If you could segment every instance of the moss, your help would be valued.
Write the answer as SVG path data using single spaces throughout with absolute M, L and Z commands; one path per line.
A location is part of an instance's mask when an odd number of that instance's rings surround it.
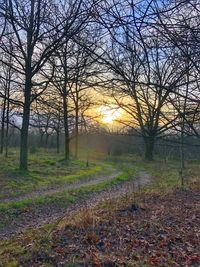
M 0 220 L 2 221 L 2 228 L 7 227 L 3 222 L 11 220 L 14 218 L 18 220 L 23 220 L 23 219 L 27 212 L 31 211 L 33 213 L 37 213 L 38 210 L 46 209 L 44 208 L 48 207 L 54 207 L 54 206 L 62 208 L 66 208 L 71 204 L 85 197 L 88 193 L 101 191 L 107 188 L 118 184 L 130 179 L 136 172 L 134 168 L 132 170 L 128 169 L 121 174 L 108 181 L 104 181 L 97 184 L 82 186 L 80 188 L 62 191 L 62 192 L 44 196 L 39 196 L 35 197 L 8 203 L 0 203 L 0 211 L 2 215 Z M 81 172 L 81 178 L 85 173 L 86 172 Z M 94 169 L 91 173 L 94 173 Z
M 94 175 L 98 172 L 104 174 L 109 169 L 108 164 L 101 163 L 97 162 L 91 162 L 90 166 L 87 168 L 85 162 L 81 161 L 75 160 L 70 161 L 68 165 L 61 160 L 61 158 L 54 154 L 37 153 L 30 155 L 29 164 L 29 171 L 20 171 L 17 167 L 18 163 L 16 154 L 14 154 L 7 159 L 0 161 L 0 184 L 2 189 L 0 189 L 0 199 L 10 197 L 19 196 L 32 191 L 48 187 L 52 187 L 56 185 L 61 185 L 70 182 L 74 180 L 83 179 Z

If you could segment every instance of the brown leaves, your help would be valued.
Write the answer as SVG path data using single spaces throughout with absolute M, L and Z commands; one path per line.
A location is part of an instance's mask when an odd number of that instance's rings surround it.
M 152 257 L 147 261 L 152 265 L 154 265 L 160 262 L 160 258 L 156 257 Z
M 91 232 L 86 235 L 86 239 L 89 244 L 94 244 L 98 243 L 100 239 L 98 235 L 96 233 L 92 232 Z
M 103 266 L 103 262 L 111 262 L 116 265 L 125 266 L 127 262 L 132 266 L 137 266 L 137 264 L 146 264 L 150 266 L 198 266 L 200 263 L 200 257 L 198 248 L 200 244 L 198 227 L 199 221 L 199 211 L 196 207 L 200 199 L 199 194 L 190 193 L 184 194 L 179 193 L 162 196 L 148 194 L 140 212 L 130 212 L 130 206 L 122 210 L 117 209 L 112 212 L 104 210 L 93 212 L 95 216 L 99 216 L 99 222 L 94 224 L 91 216 L 87 223 L 87 228 L 75 228 L 76 233 L 82 234 L 82 238 L 76 243 L 84 256 L 84 251 L 90 250 L 90 261 L 97 266 Z
M 30 261 L 40 266 L 39 262 L 54 261 L 58 264 L 61 263 L 74 263 L 78 266 L 95 266 L 99 267 L 124 266 L 152 266 L 156 267 L 185 266 L 190 266 L 195 267 L 200 266 L 200 231 L 199 227 L 200 223 L 200 212 L 199 208 L 200 198 L 200 190 L 194 189 L 183 193 L 179 191 L 166 195 L 152 194 L 149 193 L 145 195 L 145 201 L 137 205 L 137 213 L 133 205 L 130 212 L 130 203 L 120 203 L 120 207 L 113 210 L 102 209 L 84 210 L 84 213 L 77 218 L 64 229 L 55 231 L 52 236 L 51 246 L 44 245 L 45 254 L 37 253 L 33 255 Z M 31 241 L 28 237 L 23 243 L 27 244 Z M 23 266 L 23 260 L 21 257 L 21 265 Z M 46 253 L 48 252 L 50 257 Z
M 188 260 L 188 264 L 190 265 L 194 265 L 199 263 L 200 261 L 200 255 L 191 255 L 193 256 L 189 256 Z
M 101 267 L 101 263 L 97 255 L 98 254 L 92 253 L 91 257 L 92 255 L 92 260 L 95 265 L 97 266 L 95 267 Z

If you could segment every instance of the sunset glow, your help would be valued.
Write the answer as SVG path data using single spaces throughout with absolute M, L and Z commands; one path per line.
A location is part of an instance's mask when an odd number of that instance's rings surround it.
M 114 106 L 100 106 L 98 109 L 99 114 L 100 112 L 101 117 L 101 121 L 106 124 L 109 123 L 109 124 L 113 123 L 116 119 L 120 117 L 121 113 L 121 111 Z

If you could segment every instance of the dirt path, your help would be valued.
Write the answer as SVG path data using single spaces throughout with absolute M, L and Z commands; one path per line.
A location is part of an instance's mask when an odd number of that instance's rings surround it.
M 8 227 L 6 231 L 0 232 L 0 238 L 5 239 L 10 237 L 18 233 L 21 233 L 31 228 L 36 228 L 46 224 L 53 223 L 63 218 L 71 215 L 75 213 L 84 208 L 94 207 L 103 201 L 119 197 L 138 190 L 149 183 L 151 179 L 150 175 L 146 171 L 141 171 L 136 179 L 135 176 L 133 179 L 123 183 L 106 189 L 100 192 L 90 193 L 83 199 L 79 200 L 75 203 L 69 206 L 65 209 L 58 207 L 53 207 L 45 208 L 45 210 L 39 210 L 35 215 L 28 213 L 23 220 L 18 225 L 16 221 Z M 117 177 L 115 176 L 120 174 L 116 172 L 108 177 L 103 177 L 93 180 L 89 181 L 85 183 L 81 182 L 70 186 L 73 188 L 78 188 L 85 185 L 96 184 L 103 181 Z M 51 194 L 58 192 L 63 192 L 61 191 L 51 191 Z
M 35 198 L 42 195 L 43 196 L 50 196 L 54 194 L 59 193 L 66 192 L 73 189 L 80 188 L 81 186 L 85 186 L 94 185 L 98 184 L 104 181 L 108 181 L 111 180 L 121 174 L 121 172 L 115 170 L 111 175 L 105 176 L 96 176 L 95 179 L 90 178 L 86 178 L 81 180 L 77 180 L 72 182 L 67 182 L 62 185 L 55 188 L 46 188 L 41 190 L 33 191 L 29 193 L 27 193 L 21 196 L 15 197 L 4 198 L 0 200 L 1 203 L 10 203 L 27 199 L 31 198 Z

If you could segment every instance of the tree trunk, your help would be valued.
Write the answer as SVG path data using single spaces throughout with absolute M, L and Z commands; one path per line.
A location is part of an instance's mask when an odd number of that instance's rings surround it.
M 29 125 L 30 111 L 30 107 L 31 101 L 30 103 L 31 93 L 31 72 L 29 71 L 26 76 L 25 89 L 25 95 L 23 113 L 23 117 L 21 133 L 20 152 L 20 169 L 23 170 L 27 170 L 28 168 L 28 131 Z
M 8 78 L 6 91 L 7 99 L 6 116 L 6 124 L 5 141 L 5 156 L 8 157 L 8 152 L 9 136 L 9 121 L 10 105 L 10 94 L 11 78 L 11 67 L 9 67 L 8 72 Z M 9 60 L 11 65 L 12 63 L 12 58 L 11 55 Z
M 63 96 L 63 107 L 64 115 L 63 113 L 64 117 L 64 123 L 65 139 L 65 160 L 67 160 L 68 162 L 69 158 L 69 136 L 68 121 L 68 114 L 67 101 L 67 97 L 65 93 Z
M 78 122 L 78 118 L 79 120 L 78 115 L 78 107 L 76 107 L 75 116 L 75 158 L 78 159 L 78 149 L 79 137 L 78 134 L 79 136 Z
M 149 161 L 153 161 L 154 159 L 154 137 L 150 136 L 149 137 L 145 137 L 144 139 L 145 143 L 145 160 Z
M 6 138 L 5 143 L 5 156 L 8 157 L 8 153 L 9 137 L 9 118 L 10 104 L 9 100 L 10 94 L 10 87 L 9 85 L 8 92 L 8 99 L 7 104 L 6 119 L 6 136 L 5 140 Z
M 43 147 L 43 140 L 44 132 L 42 132 L 40 136 L 39 147 Z
M 57 152 L 59 155 L 60 151 L 60 133 L 58 129 L 56 132 L 56 146 Z
M 21 132 L 20 149 L 20 169 L 23 170 L 27 170 L 28 168 L 28 134 L 30 115 L 31 98 L 32 82 L 32 59 L 34 48 L 32 41 L 33 41 L 34 23 L 34 14 L 35 12 L 34 7 L 35 1 L 31 0 L 30 5 L 30 21 L 29 26 L 27 30 L 27 54 L 25 57 L 25 80 L 24 97 L 23 116 Z
M 5 117 L 6 101 L 6 97 L 4 100 L 2 113 L 2 117 L 1 130 L 1 141 L 0 150 L 0 154 L 3 154 L 4 144 L 5 127 Z
M 183 188 L 184 184 L 184 179 L 183 174 L 185 167 L 185 160 L 184 145 L 184 129 L 185 125 L 184 121 L 184 117 L 182 117 L 181 120 L 181 133 L 180 148 L 180 171 L 181 185 Z
M 47 133 L 46 132 L 45 145 L 45 149 L 49 148 L 48 147 L 49 134 Z

